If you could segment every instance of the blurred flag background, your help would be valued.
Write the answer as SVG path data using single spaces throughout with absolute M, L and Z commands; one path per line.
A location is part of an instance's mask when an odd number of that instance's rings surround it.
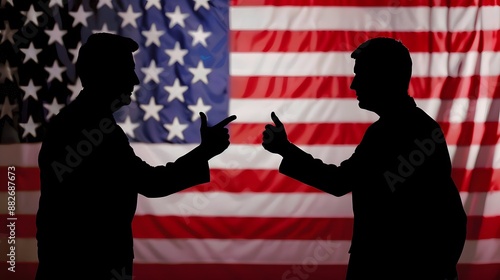
M 38 153 L 46 123 L 78 95 L 81 85 L 74 68 L 79 48 L 92 32 L 111 32 L 133 38 L 141 47 L 134 55 L 141 85 L 136 87 L 131 105 L 116 112 L 116 119 L 127 134 L 136 153 L 152 165 L 164 164 L 188 152 L 199 142 L 199 111 L 205 112 L 214 123 L 231 114 L 239 118 L 229 126 L 232 143 L 228 150 L 210 161 L 212 181 L 164 198 L 148 199 L 141 196 L 133 224 L 135 253 L 134 279 L 344 279 L 353 222 L 350 194 L 340 198 L 323 193 L 277 173 L 280 157 L 264 151 L 260 143 L 264 125 L 271 122 L 270 113 L 274 110 L 287 127 L 290 140 L 326 162 L 337 164 L 350 156 L 369 125 L 377 119 L 376 115 L 358 108 L 354 93 L 349 88 L 353 75 L 354 60 L 349 55 L 359 44 L 372 37 L 387 36 L 401 40 L 410 50 L 414 63 L 410 92 L 419 106 L 439 122 L 445 132 L 453 165 L 453 178 L 460 191 L 468 217 L 467 241 L 459 265 L 460 280 L 500 280 L 500 127 L 500 2 L 496 0 L 463 0 L 451 1 L 429 0 L 177 0 L 109 0 L 91 1 L 46 0 L 32 1 L 0 0 L 0 219 L 1 279 L 33 279 L 37 267 L 35 218 L 39 195 Z M 7 208 L 8 166 L 16 167 L 15 216 L 9 216 Z M 15 273 L 8 271 L 10 230 L 6 226 L 8 217 L 15 217 Z M 71 219 L 71 214 L 61 209 L 61 235 L 65 219 Z M 95 248 L 95 258 L 99 258 L 99 248 Z

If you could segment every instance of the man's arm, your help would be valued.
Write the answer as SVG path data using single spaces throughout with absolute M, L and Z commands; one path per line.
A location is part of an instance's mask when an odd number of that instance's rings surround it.
M 191 151 L 178 159 L 174 162 L 170 162 L 163 166 L 152 167 L 133 154 L 135 158 L 134 163 L 135 167 L 145 180 L 143 182 L 140 178 L 137 186 L 137 192 L 147 197 L 161 197 L 169 195 L 190 187 L 210 181 L 210 174 L 208 161 L 213 157 L 223 152 L 230 145 L 228 129 L 224 127 L 237 117 L 233 115 L 225 119 L 210 128 L 207 124 L 207 119 L 205 113 L 200 113 L 201 121 L 201 126 L 200 130 L 201 136 L 201 144 Z
M 321 160 L 313 158 L 312 156 L 288 141 L 286 132 L 284 126 L 273 111 L 271 117 L 275 125 L 266 125 L 266 129 L 263 133 L 263 147 L 270 152 L 278 154 L 283 157 L 279 169 L 281 173 L 311 186 L 336 196 L 342 196 L 352 191 L 352 182 L 348 182 L 348 172 L 342 172 L 341 170 L 350 165 L 348 160 L 343 162 L 340 167 L 333 164 L 324 164 Z
M 290 177 L 335 196 L 342 196 L 352 191 L 352 182 L 346 182 L 345 178 L 341 172 L 339 167 L 333 164 L 329 164 L 323 163 L 320 159 L 316 159 L 295 145 L 290 143 L 286 150 L 282 154 L 283 158 L 279 167 L 279 172 Z
M 147 197 L 163 197 L 180 191 L 199 184 L 210 182 L 210 176 L 208 160 L 205 156 L 203 150 L 202 152 L 199 146 L 173 162 L 170 162 L 163 166 L 152 167 L 135 155 L 135 169 L 134 173 L 141 174 L 138 179 L 134 184 L 137 189 L 137 192 Z

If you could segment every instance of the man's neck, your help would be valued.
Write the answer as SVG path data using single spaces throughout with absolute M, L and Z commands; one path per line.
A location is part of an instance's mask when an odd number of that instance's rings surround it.
M 391 118 L 403 115 L 406 112 L 412 108 L 416 107 L 416 103 L 415 103 L 413 98 L 408 95 L 407 95 L 391 99 L 388 101 L 383 103 L 378 109 L 373 111 L 377 114 L 382 118 L 391 117 Z
M 90 110 L 94 111 L 96 114 L 103 115 L 109 115 L 113 113 L 112 108 L 111 102 L 107 101 L 106 94 L 109 94 L 109 92 L 105 92 L 101 89 L 102 90 L 94 90 L 91 88 L 84 88 L 78 97 L 81 101 L 83 103 L 88 105 Z

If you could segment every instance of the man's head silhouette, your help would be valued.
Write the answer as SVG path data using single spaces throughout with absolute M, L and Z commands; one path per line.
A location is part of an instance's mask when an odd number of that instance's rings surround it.
M 355 75 L 351 85 L 351 89 L 355 90 L 359 101 L 359 107 L 365 109 L 379 113 L 386 111 L 391 109 L 408 96 L 408 89 L 412 72 L 412 60 L 408 49 L 399 41 L 391 38 L 381 37 L 377 37 L 368 40 L 362 44 L 351 54 L 351 58 L 355 59 L 354 71 Z
M 132 39 L 118 35 L 106 33 L 97 33 L 89 36 L 85 44 L 80 48 L 78 58 L 76 64 L 76 69 L 81 81 L 86 94 L 92 94 L 96 101 L 108 105 L 113 103 L 117 107 L 130 104 L 130 99 L 134 86 L 139 84 L 139 80 L 135 72 L 135 65 L 132 53 L 138 49 L 138 44 Z

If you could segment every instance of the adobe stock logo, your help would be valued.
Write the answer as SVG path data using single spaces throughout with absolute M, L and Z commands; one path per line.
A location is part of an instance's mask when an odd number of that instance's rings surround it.
M 389 171 L 384 172 L 384 177 L 392 192 L 396 191 L 395 190 L 395 185 L 398 183 L 402 183 L 415 172 L 416 168 L 422 165 L 428 157 L 429 157 L 435 152 L 436 148 L 436 144 L 444 143 L 445 139 L 443 134 L 440 128 L 435 128 L 431 133 L 431 137 L 421 140 L 415 138 L 414 142 L 417 147 L 416 149 L 412 150 L 406 158 L 401 155 L 397 157 L 399 163 L 397 169 L 396 173 Z

